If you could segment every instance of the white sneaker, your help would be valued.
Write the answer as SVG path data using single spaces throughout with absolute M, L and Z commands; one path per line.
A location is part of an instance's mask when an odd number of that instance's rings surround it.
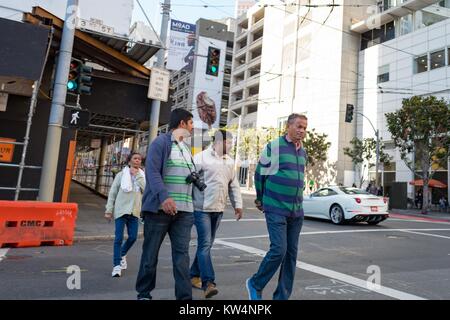
M 126 256 L 123 256 L 121 260 L 120 265 L 121 269 L 123 270 L 127 269 L 127 263 Z
M 121 277 L 121 271 L 122 269 L 120 265 L 118 265 L 114 267 L 112 273 L 112 277 Z

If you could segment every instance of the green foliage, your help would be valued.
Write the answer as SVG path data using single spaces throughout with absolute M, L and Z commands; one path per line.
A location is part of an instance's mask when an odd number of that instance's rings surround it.
M 450 141 L 450 106 L 443 99 L 439 99 L 433 96 L 425 97 L 415 96 L 409 99 L 404 99 L 402 108 L 394 112 L 386 114 L 387 125 L 396 146 L 399 149 L 401 157 L 410 169 L 415 173 L 416 169 L 411 159 L 407 156 L 414 152 L 415 156 L 415 161 L 423 173 L 418 175 L 424 179 L 424 173 L 427 175 L 433 165 L 440 166 L 444 166 L 449 155 Z M 435 173 L 431 170 L 429 178 Z
M 420 96 L 414 96 L 408 99 L 403 99 L 402 108 L 394 112 L 386 114 L 387 125 L 396 146 L 399 150 L 402 159 L 413 172 L 423 179 L 424 183 L 423 192 L 424 195 L 422 212 L 427 212 L 428 208 L 428 184 L 438 167 L 443 167 L 445 162 L 450 155 L 450 105 L 443 99 L 439 99 L 433 96 L 424 97 Z M 413 153 L 415 163 L 408 157 Z M 416 172 L 416 167 L 420 168 L 421 172 Z
M 306 138 L 303 144 L 308 156 L 308 165 L 313 167 L 319 162 L 325 162 L 327 159 L 327 154 L 329 149 L 331 145 L 331 142 L 327 142 L 327 134 L 322 134 L 316 133 L 315 129 L 313 129 L 309 131 L 308 130 Z
M 355 165 L 360 165 L 365 162 L 368 163 L 369 168 L 374 167 L 376 162 L 376 139 L 372 138 L 366 138 L 362 140 L 356 137 L 349 142 L 352 146 L 351 148 L 349 147 L 344 148 L 344 154 L 350 157 Z M 379 161 L 385 165 L 390 164 L 388 163 L 393 159 L 384 151 L 385 147 L 382 141 L 380 141 L 380 157 Z

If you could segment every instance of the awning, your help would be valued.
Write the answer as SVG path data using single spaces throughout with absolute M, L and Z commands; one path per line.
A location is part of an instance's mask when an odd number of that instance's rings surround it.
M 439 181 L 434 179 L 430 179 L 429 182 L 429 187 L 436 188 L 447 188 L 447 185 Z M 423 179 L 419 179 L 417 180 L 412 181 L 408 182 L 412 185 L 417 186 L 424 186 Z
M 103 35 L 77 30 L 76 29 L 73 51 L 104 67 L 115 72 L 135 77 L 148 79 L 150 75 L 150 70 L 142 65 L 155 54 L 161 47 L 159 44 L 135 43 L 127 39 L 113 36 Z M 60 40 L 61 38 L 64 21 L 51 13 L 40 7 L 34 7 L 32 13 L 25 13 L 23 21 L 34 24 L 46 24 L 53 27 L 55 31 L 54 35 L 56 39 Z

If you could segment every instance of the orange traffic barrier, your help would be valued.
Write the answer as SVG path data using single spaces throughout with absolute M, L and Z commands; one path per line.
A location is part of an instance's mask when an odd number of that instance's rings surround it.
M 77 217 L 78 207 L 77 203 L 57 203 L 30 201 L 0 201 L 0 247 L 31 247 L 47 245 L 53 245 L 57 246 L 68 245 L 72 245 L 75 229 L 75 221 Z

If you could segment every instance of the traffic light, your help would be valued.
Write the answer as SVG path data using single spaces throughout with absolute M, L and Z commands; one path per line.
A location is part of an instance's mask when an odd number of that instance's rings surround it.
M 350 104 L 347 104 L 346 108 L 345 121 L 346 122 L 351 123 L 353 118 L 353 116 L 354 106 Z
M 78 94 L 80 72 L 80 69 L 81 61 L 76 59 L 72 59 L 70 65 L 68 80 L 67 85 L 67 91 L 70 93 Z
M 206 74 L 214 76 L 218 76 L 219 71 L 220 55 L 220 49 L 212 47 L 208 47 L 207 66 Z
M 67 89 L 68 93 L 77 94 L 91 94 L 92 78 L 92 74 L 93 68 L 85 65 L 84 62 L 78 59 L 72 58 L 71 60 L 68 79 L 67 85 Z
M 80 67 L 79 88 L 79 92 L 80 94 L 84 94 L 91 95 L 92 77 L 93 68 L 85 65 L 83 62 Z

